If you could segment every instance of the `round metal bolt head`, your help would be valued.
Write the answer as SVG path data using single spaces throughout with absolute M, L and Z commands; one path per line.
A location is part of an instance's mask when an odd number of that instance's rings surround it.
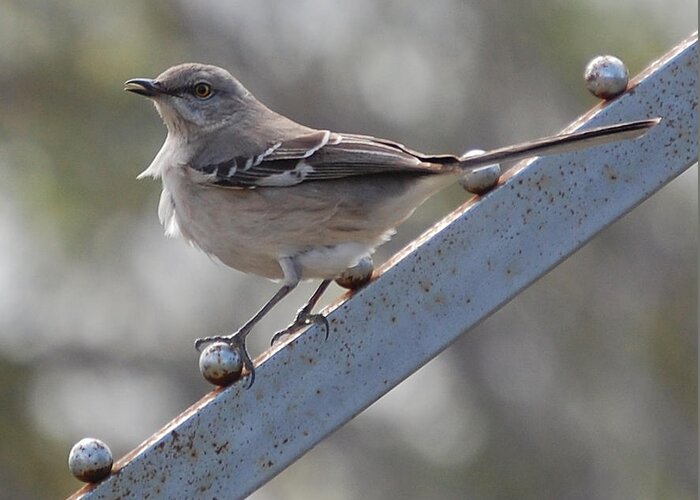
M 594 95 L 602 99 L 611 99 L 616 97 L 623 93 L 626 89 L 629 81 L 629 73 L 624 63 L 619 59 L 613 56 L 607 55 L 596 57 L 589 62 L 584 71 L 584 77 L 587 89 Z
M 467 171 L 462 176 L 459 181 L 462 188 L 471 193 L 481 195 L 493 189 L 497 184 L 502 172 L 499 164 L 493 164 Z M 462 158 L 466 158 L 483 153 L 481 150 L 474 150 L 466 153 Z
M 373 266 L 373 260 L 371 256 L 368 255 L 361 258 L 361 260 L 354 266 L 348 269 L 335 279 L 335 282 L 341 287 L 352 290 L 363 286 L 368 283 L 371 279 L 374 267 Z
M 91 438 L 84 438 L 74 445 L 70 452 L 68 462 L 69 468 L 72 474 L 78 479 L 84 482 L 95 483 L 107 477 L 111 471 L 113 463 L 113 459 L 111 451 L 107 445 L 99 439 Z
M 208 382 L 218 386 L 226 386 L 240 379 L 243 367 L 243 363 L 240 353 L 232 346 L 224 342 L 215 342 L 206 347 L 200 354 L 199 363 L 199 368 L 201 373 Z

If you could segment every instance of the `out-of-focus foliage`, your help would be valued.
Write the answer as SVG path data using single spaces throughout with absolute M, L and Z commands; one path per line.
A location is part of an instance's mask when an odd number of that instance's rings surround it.
M 123 2 L 0 0 L 0 391 L 0 498 L 57 498 L 80 486 L 66 471 L 70 445 L 85 435 L 105 439 L 118 458 L 209 389 L 198 375 L 192 338 L 238 327 L 276 288 L 272 284 L 225 269 L 178 241 L 164 240 L 155 215 L 159 186 L 134 180 L 155 154 L 166 133 L 147 101 L 121 92 L 124 79 L 157 74 L 172 64 L 193 60 L 226 66 L 269 106 L 309 125 L 386 136 L 427 151 L 451 151 L 493 147 L 554 132 L 596 102 L 585 90 L 580 72 L 592 56 L 609 52 L 625 60 L 633 75 L 696 28 L 697 4 L 689 0 L 645 1 L 478 0 L 230 1 Z M 618 223 L 256 494 L 260 498 L 694 498 L 697 479 L 697 169 L 691 170 Z M 378 257 L 387 257 L 464 198 L 462 190 L 451 189 L 424 205 Z M 305 287 L 277 309 L 251 337 L 259 351 L 289 319 L 311 288 Z

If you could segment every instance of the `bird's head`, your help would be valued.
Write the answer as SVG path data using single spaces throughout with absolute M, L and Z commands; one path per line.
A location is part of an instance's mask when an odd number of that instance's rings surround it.
M 131 79 L 126 82 L 124 89 L 151 98 L 170 132 L 179 132 L 189 134 L 211 131 L 231 123 L 253 98 L 246 88 L 227 71 L 215 66 L 196 63 L 187 63 L 171 67 L 154 79 L 142 78 Z

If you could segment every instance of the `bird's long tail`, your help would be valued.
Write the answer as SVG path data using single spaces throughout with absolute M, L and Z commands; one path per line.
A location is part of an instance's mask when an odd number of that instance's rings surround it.
M 628 139 L 634 139 L 642 136 L 651 128 L 660 123 L 661 117 L 605 126 L 548 137 L 488 151 L 478 154 L 461 157 L 459 165 L 460 169 L 471 169 L 506 161 L 513 161 L 538 156 L 570 152 L 585 148 Z

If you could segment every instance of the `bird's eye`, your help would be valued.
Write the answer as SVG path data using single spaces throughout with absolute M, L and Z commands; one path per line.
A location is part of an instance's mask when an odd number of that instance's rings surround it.
M 212 89 L 210 84 L 203 82 L 195 84 L 194 88 L 193 88 L 195 96 L 200 99 L 205 99 L 209 98 L 212 94 Z

